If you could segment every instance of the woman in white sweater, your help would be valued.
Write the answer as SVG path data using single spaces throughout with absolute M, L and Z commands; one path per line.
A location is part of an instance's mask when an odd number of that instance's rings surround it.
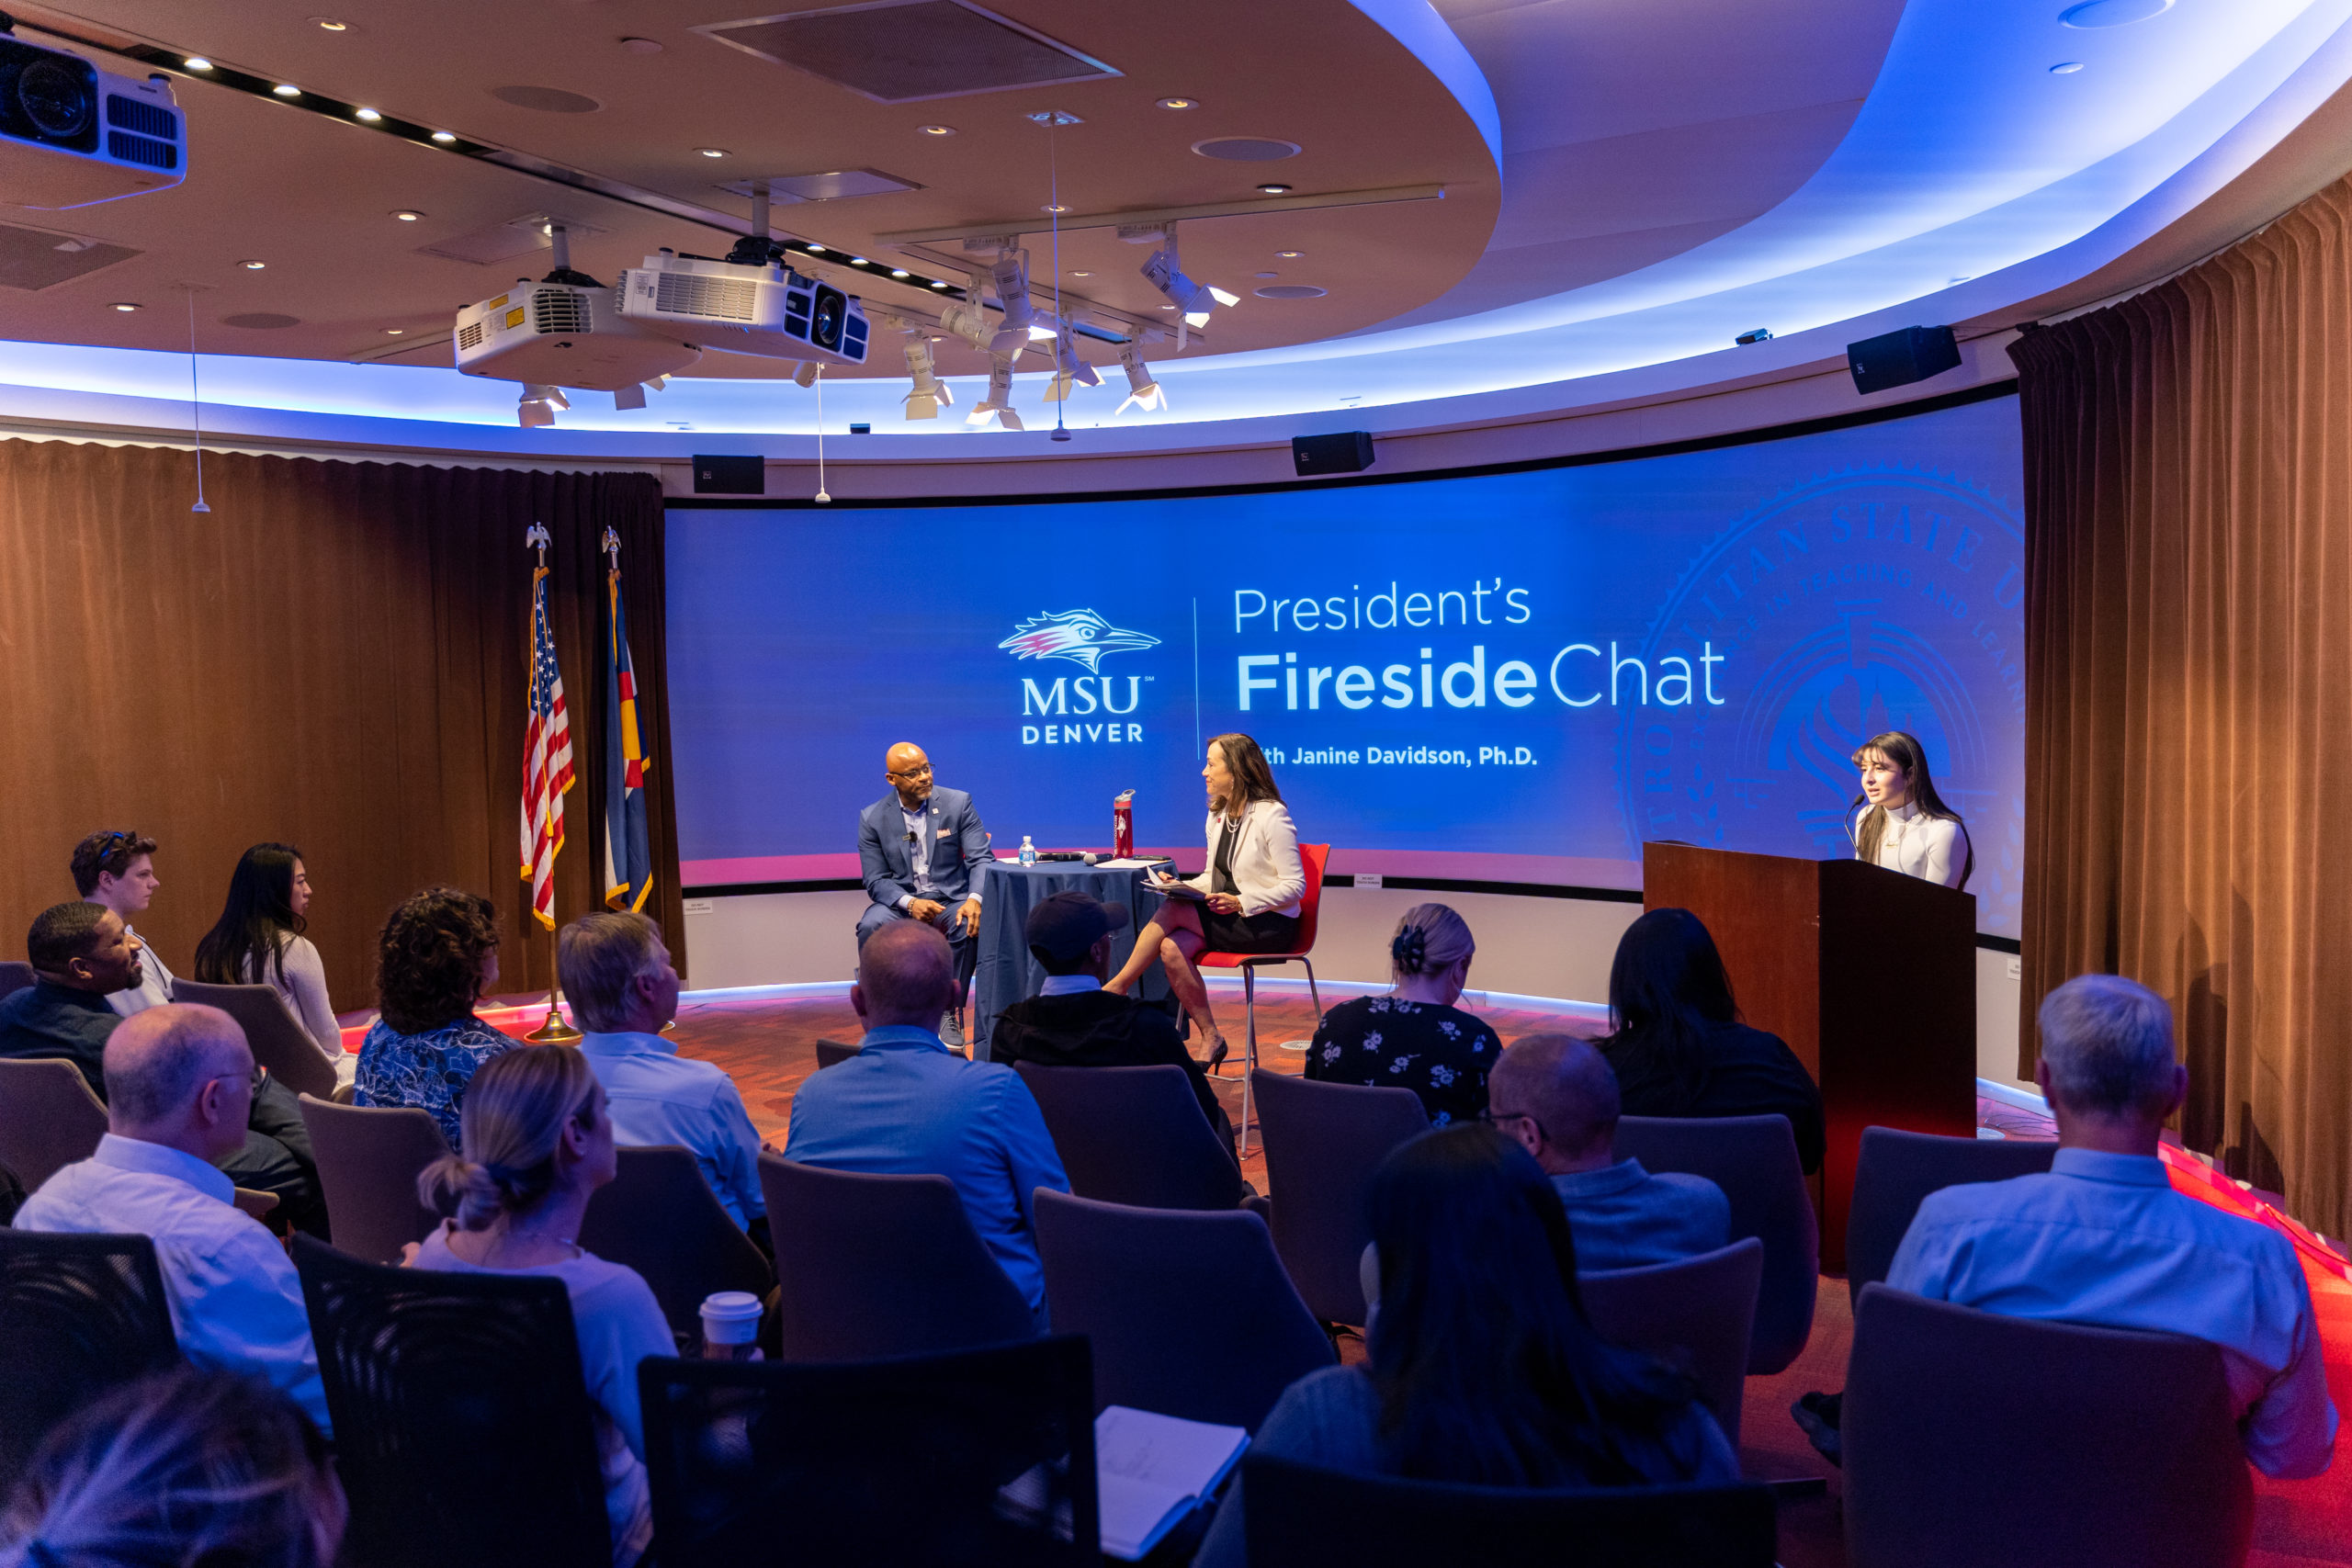
M 287 844 L 266 842 L 254 845 L 240 858 L 220 919 L 197 947 L 194 978 L 209 984 L 266 984 L 277 992 L 294 1018 L 334 1064 L 341 1081 L 351 1082 L 357 1057 L 345 1051 L 340 1028 L 329 999 L 321 955 L 304 934 L 311 889 L 300 851 Z
M 1853 830 L 1856 859 L 1951 887 L 1963 888 L 1973 872 L 1973 851 L 1963 822 L 1938 795 L 1920 741 L 1907 732 L 1893 731 L 1875 736 L 1854 753 L 1851 761 L 1860 769 L 1861 791 L 1849 810 L 1862 812 Z
M 1193 897 L 1175 893 L 1138 934 L 1128 962 L 1103 988 L 1121 995 L 1131 989 L 1155 959 L 1163 963 L 1171 990 L 1211 1047 L 1204 1064 L 1213 1068 L 1227 1055 L 1227 1043 L 1218 1032 L 1204 983 L 1193 961 L 1200 952 L 1280 953 L 1295 946 L 1306 880 L 1295 829 L 1260 747 L 1250 736 L 1230 732 L 1209 741 L 1203 774 L 1208 795 L 1207 870 L 1183 882 L 1157 883 L 1164 890 L 1189 889 Z

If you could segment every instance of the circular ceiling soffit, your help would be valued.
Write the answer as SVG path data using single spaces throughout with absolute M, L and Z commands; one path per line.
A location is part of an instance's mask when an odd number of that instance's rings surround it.
M 583 95 L 544 85 L 515 85 L 490 88 L 491 96 L 514 107 L 548 113 L 579 114 L 598 111 L 603 106 L 600 101 Z
M 2175 0 L 2085 0 L 2062 11 L 2058 18 L 2062 25 L 2075 28 L 2089 29 L 2125 26 L 2150 19 L 2170 9 Z
M 1236 137 L 1205 140 L 1193 144 L 1192 151 L 1200 155 L 1223 161 L 1252 163 L 1277 161 L 1297 155 L 1302 150 L 1300 144 L 1281 139 L 1249 137 Z
M 1315 286 L 1297 284 L 1273 284 L 1256 288 L 1253 292 L 1258 297 L 1272 299 L 1304 299 L 1326 297 L 1328 289 Z
M 288 328 L 300 324 L 300 319 L 295 316 L 270 312 L 251 312 L 220 317 L 221 324 L 237 328 L 255 330 L 272 330 Z

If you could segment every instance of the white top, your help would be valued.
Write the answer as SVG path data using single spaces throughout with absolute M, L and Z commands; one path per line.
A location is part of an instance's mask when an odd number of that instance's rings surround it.
M 1893 1288 L 2004 1315 L 2184 1335 L 2219 1345 L 2249 1461 L 2267 1476 L 2314 1476 L 2328 1467 L 2337 1429 L 2306 1278 L 2291 1243 L 2274 1231 L 2174 1190 L 2159 1158 L 2061 1147 L 2048 1174 L 1944 1188 L 1924 1199 L 1892 1265 L 1887 1282 Z
M 249 962 L 245 969 L 246 983 L 268 985 L 334 1066 L 339 1083 L 354 1082 L 357 1064 L 356 1054 L 345 1052 L 341 1029 L 329 999 L 322 959 L 316 948 L 305 936 L 292 935 L 283 948 L 282 964 L 265 964 L 260 974 L 254 974 Z
M 234 1207 L 232 1178 L 181 1150 L 107 1134 L 91 1157 L 59 1168 L 17 1212 L 13 1228 L 51 1233 L 141 1235 L 152 1237 L 181 1349 L 198 1367 L 254 1372 L 294 1398 L 323 1432 L 331 1429 L 300 1280 L 284 1248 L 265 1226 Z
M 1252 801 L 1244 811 L 1238 840 L 1231 855 L 1229 869 L 1244 917 L 1268 913 L 1298 916 L 1306 883 L 1295 828 L 1284 804 L 1275 801 Z M 1213 890 L 1216 857 L 1226 820 L 1221 813 L 1210 812 L 1206 819 L 1207 867 L 1188 882 L 1205 894 Z
M 1957 886 L 1967 862 L 1967 839 L 1963 829 L 1953 819 L 1926 816 L 1916 804 L 1908 803 L 1885 810 L 1886 820 L 1880 840 L 1875 864 L 1948 886 Z M 1858 846 L 1855 858 L 1862 858 Z
M 642 1555 L 651 1538 L 652 1527 L 639 1395 L 638 1367 L 648 1357 L 675 1357 L 678 1348 L 651 1290 L 635 1270 L 582 1251 L 566 1262 L 524 1269 L 496 1269 L 468 1263 L 448 1249 L 447 1222 L 424 1239 L 413 1267 L 477 1274 L 507 1273 L 561 1280 L 569 1293 L 588 1395 L 594 1409 L 596 1434 L 616 1564 L 624 1568 Z
M 138 987 L 110 994 L 105 999 L 117 1013 L 125 1018 L 150 1008 L 171 1001 L 171 987 L 174 977 L 149 943 L 126 923 L 126 930 L 141 942 L 141 981 Z

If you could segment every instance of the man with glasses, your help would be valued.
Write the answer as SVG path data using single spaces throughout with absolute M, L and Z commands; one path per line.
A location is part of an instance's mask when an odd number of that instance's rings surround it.
M 862 880 L 871 901 L 857 924 L 860 951 L 874 931 L 902 919 L 931 924 L 948 939 L 956 957 L 956 1005 L 942 1021 L 940 1035 L 950 1045 L 963 1045 L 961 1002 L 977 965 L 981 901 L 978 866 L 994 859 L 989 837 L 967 793 L 934 784 L 932 765 L 921 747 L 902 741 L 886 753 L 886 776 L 891 791 L 860 814 L 859 841 Z
M 263 1080 L 239 1026 L 227 1014 L 209 1007 L 170 1003 L 141 1011 L 112 1032 L 103 1050 L 110 1128 L 91 1157 L 62 1168 L 24 1204 L 13 1222 L 17 1231 L 147 1235 L 167 1284 L 175 1337 L 188 1359 L 200 1367 L 252 1372 L 294 1398 L 324 1431 L 329 1421 L 299 1278 L 277 1238 L 234 1206 L 232 1181 L 220 1167 L 245 1147 L 254 1090 Z
M 173 976 L 130 925 L 133 917 L 146 911 L 160 884 L 153 864 L 157 841 L 134 830 L 114 830 L 91 833 L 75 846 L 68 866 L 80 897 L 115 911 L 141 950 L 141 979 L 137 985 L 110 994 L 107 999 L 112 1010 L 123 1017 L 170 1001 Z

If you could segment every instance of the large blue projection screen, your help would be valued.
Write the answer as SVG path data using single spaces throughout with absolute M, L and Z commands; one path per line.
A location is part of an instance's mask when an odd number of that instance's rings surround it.
M 1136 787 L 1138 843 L 1203 855 L 1202 743 L 1224 730 L 1244 730 L 1264 746 L 1305 839 L 1334 844 L 1334 871 L 1636 887 L 1641 843 L 1659 838 L 1813 858 L 1849 853 L 1843 813 L 1857 786 L 1849 754 L 1870 734 L 1902 728 L 1923 738 L 1943 797 L 1971 824 L 1982 929 L 2017 933 L 2022 819 L 2020 457 L 2016 401 L 2005 397 L 1887 422 L 1689 453 L 1499 475 L 1200 497 L 821 511 L 672 507 L 667 532 L 673 732 L 685 880 L 705 886 L 850 874 L 857 810 L 883 795 L 886 746 L 911 739 L 929 750 L 943 783 L 972 791 L 1003 855 L 1030 834 L 1041 848 L 1108 847 L 1113 794 Z

